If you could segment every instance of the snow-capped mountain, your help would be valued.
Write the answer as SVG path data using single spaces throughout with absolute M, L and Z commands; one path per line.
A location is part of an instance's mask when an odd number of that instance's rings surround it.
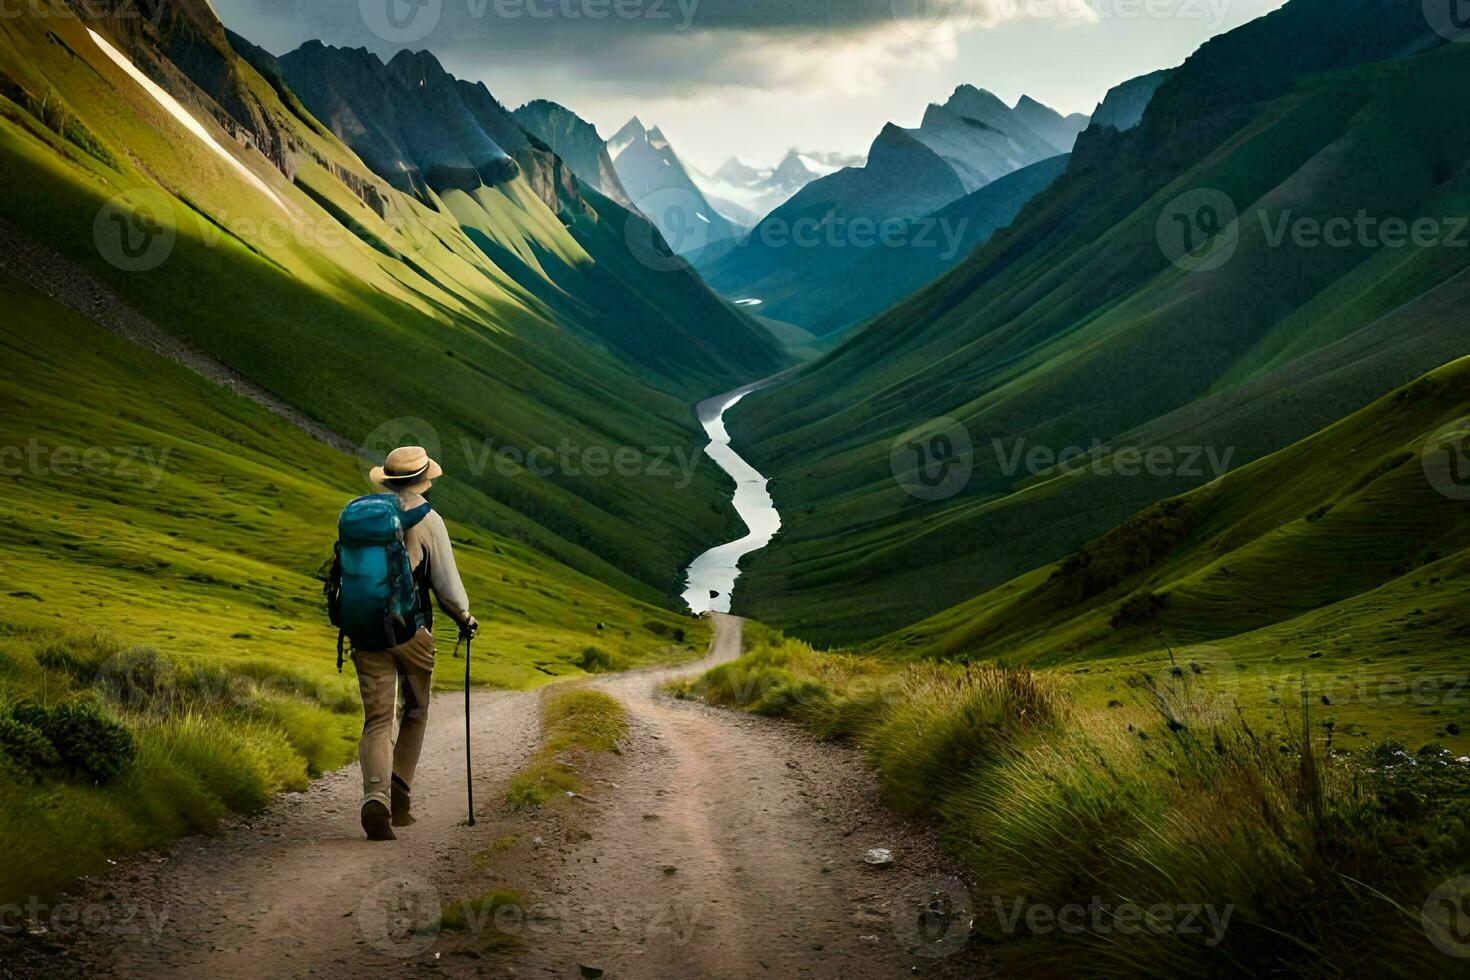
M 690 167 L 690 175 L 716 206 L 738 223 L 749 227 L 783 204 L 810 182 L 848 166 L 859 167 L 864 164 L 864 157 L 830 153 L 812 153 L 791 149 L 775 168 L 753 167 L 733 156 L 711 175 Z
M 606 143 L 618 177 L 636 207 L 656 225 L 674 253 L 695 258 L 712 247 L 733 242 L 744 230 L 742 223 L 727 216 L 734 209 L 728 203 L 710 199 L 700 187 L 658 127 L 649 129 L 635 116 Z

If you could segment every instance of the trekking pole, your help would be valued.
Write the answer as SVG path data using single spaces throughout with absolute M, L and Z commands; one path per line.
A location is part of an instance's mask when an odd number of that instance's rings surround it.
M 471 756 L 470 674 L 471 646 L 473 632 L 462 626 L 460 636 L 465 644 L 465 719 L 468 816 L 467 824 L 471 827 L 475 826 L 473 802 L 473 774 Z

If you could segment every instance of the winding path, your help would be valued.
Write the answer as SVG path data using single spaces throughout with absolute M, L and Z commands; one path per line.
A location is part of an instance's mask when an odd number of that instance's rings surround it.
M 368 843 L 357 826 L 358 769 L 348 767 L 213 837 L 180 840 L 167 854 L 132 858 L 78 899 L 114 910 L 145 908 L 162 928 L 129 935 L 81 933 L 45 967 L 47 974 L 182 977 L 355 977 L 375 974 L 448 976 L 581 976 L 600 969 L 607 977 L 666 978 L 976 976 L 984 967 L 965 952 L 944 958 L 909 953 L 904 938 L 917 935 L 920 912 L 947 873 L 941 853 L 927 834 L 879 807 L 869 771 L 854 751 L 812 741 L 792 728 L 667 697 L 657 686 L 739 655 L 741 620 L 714 613 L 716 632 L 707 658 L 678 668 L 613 675 L 595 682 L 627 705 L 632 730 L 622 751 L 585 771 L 586 795 L 526 816 L 504 808 L 495 789 L 536 743 L 536 693 L 479 693 L 475 703 L 479 813 L 475 828 L 463 825 L 461 716 L 453 693 L 437 700 L 419 779 L 416 824 L 391 843 Z M 532 897 L 534 915 L 489 929 L 417 934 L 411 927 L 424 908 L 511 887 Z M 860 860 L 867 847 L 892 847 L 897 866 L 875 871 Z

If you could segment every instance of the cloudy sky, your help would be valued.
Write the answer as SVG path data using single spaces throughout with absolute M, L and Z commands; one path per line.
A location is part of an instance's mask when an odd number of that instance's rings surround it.
M 568 105 L 609 136 L 632 114 L 662 128 L 685 159 L 709 171 L 733 154 L 752 164 L 773 164 L 789 147 L 862 154 L 886 121 L 916 126 L 928 102 L 941 101 L 960 83 L 976 84 L 1012 103 L 1025 93 L 1065 113 L 1090 110 L 1110 86 L 1145 72 L 1178 64 L 1206 39 L 1281 6 L 1284 0 L 213 0 L 224 23 L 279 55 L 314 37 L 334 45 L 365 46 L 387 57 L 400 48 L 430 48 L 455 75 L 483 81 L 510 108 L 541 97 Z

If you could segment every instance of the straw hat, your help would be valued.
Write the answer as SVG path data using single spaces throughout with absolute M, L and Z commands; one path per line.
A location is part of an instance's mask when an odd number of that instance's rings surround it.
M 375 485 L 388 492 L 422 492 L 430 487 L 431 481 L 441 476 L 443 471 L 439 464 L 432 459 L 424 448 L 416 446 L 395 448 L 387 457 L 383 466 L 374 467 L 370 472 L 370 478 Z

